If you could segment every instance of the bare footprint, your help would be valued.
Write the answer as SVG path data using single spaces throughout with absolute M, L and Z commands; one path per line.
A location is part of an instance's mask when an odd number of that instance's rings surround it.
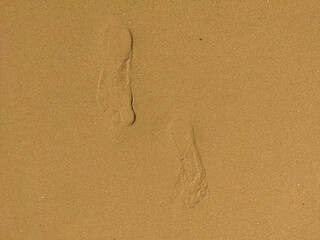
M 135 120 L 135 114 L 132 105 L 133 100 L 130 82 L 130 65 L 132 58 L 132 47 L 133 41 L 131 33 L 118 18 L 114 18 L 111 22 L 110 26 L 103 35 L 103 53 L 97 88 L 97 100 L 102 109 L 112 122 L 127 125 L 132 125 Z
M 170 134 L 179 155 L 180 159 L 180 170 L 178 180 L 181 189 L 180 194 L 180 198 L 183 200 L 187 207 L 192 208 L 205 196 L 207 192 L 206 171 L 204 167 L 200 158 L 199 153 L 197 149 L 194 137 L 193 129 L 192 124 L 185 120 L 178 120 L 171 123 L 169 127 Z

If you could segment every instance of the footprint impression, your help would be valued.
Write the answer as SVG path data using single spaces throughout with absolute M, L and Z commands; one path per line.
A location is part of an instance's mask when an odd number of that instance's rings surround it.
M 108 119 L 115 123 L 128 126 L 133 124 L 135 120 L 135 114 L 132 105 L 133 100 L 130 82 L 130 65 L 132 58 L 132 51 L 133 41 L 131 33 L 120 20 L 114 19 L 111 23 L 109 28 L 105 32 L 103 36 L 102 53 L 102 59 L 97 88 L 97 100 L 103 111 L 106 115 Z
M 200 158 L 199 153 L 196 146 L 192 124 L 185 120 L 172 121 L 169 126 L 169 130 L 172 140 L 173 141 L 180 159 L 180 170 L 178 178 L 178 182 L 180 186 L 180 197 L 187 207 L 192 208 L 205 196 L 207 192 L 206 171 L 204 167 Z

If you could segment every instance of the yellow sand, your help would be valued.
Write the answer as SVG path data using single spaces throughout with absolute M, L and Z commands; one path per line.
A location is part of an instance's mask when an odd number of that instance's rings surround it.
M 155 1 L 115 0 L 76 1 L 66 0 L 1 0 L 0 6 L 0 240 L 232 240 L 316 240 L 320 238 L 320 2 L 316 0 L 284 1 L 266 0 L 238 1 L 212 0 L 171 0 Z M 112 86 L 100 99 L 98 85 L 103 71 L 106 75 L 104 80 Z M 103 103 L 111 107 L 112 114 L 104 109 Z

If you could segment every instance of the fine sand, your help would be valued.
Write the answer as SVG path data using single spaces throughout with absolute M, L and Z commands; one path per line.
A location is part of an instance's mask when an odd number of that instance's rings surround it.
M 0 6 L 0 240 L 243 240 L 320 240 L 320 2 L 315 0 L 286 1 L 264 0 L 243 1 L 207 0 L 171 0 L 155 1 L 111 0 L 80 1 L 62 0 L 53 1 L 45 0 L 1 0 Z

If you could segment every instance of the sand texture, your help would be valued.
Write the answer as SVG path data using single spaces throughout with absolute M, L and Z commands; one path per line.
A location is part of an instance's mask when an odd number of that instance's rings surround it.
M 0 240 L 289 240 L 320 240 L 320 0 L 285 1 L 267 0 L 236 1 L 216 0 L 164 0 L 158 1 L 125 0 L 0 0 Z

